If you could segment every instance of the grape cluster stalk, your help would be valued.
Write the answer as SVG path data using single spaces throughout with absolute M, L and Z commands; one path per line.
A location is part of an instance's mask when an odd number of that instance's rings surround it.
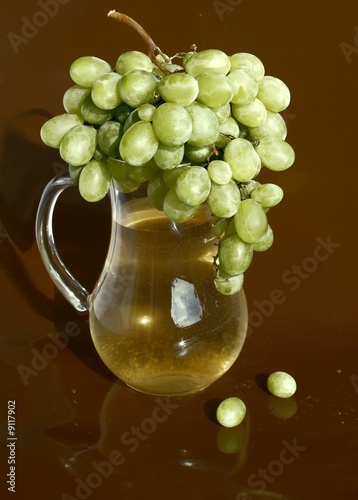
M 63 95 L 64 113 L 50 119 L 41 127 L 41 138 L 47 146 L 58 149 L 61 157 L 68 165 L 70 176 L 78 186 L 81 197 L 90 202 L 99 201 L 107 195 L 112 179 L 116 181 L 120 191 L 126 193 L 135 191 L 145 182 L 149 200 L 156 209 L 163 211 L 170 220 L 176 223 L 185 223 L 205 204 L 212 214 L 212 230 L 218 241 L 218 251 L 214 259 L 216 289 L 227 296 L 237 293 L 243 286 L 244 274 L 250 265 L 255 251 L 262 252 L 272 247 L 274 236 L 266 213 L 281 201 L 283 194 L 281 187 L 273 183 L 260 183 L 257 179 L 262 168 L 277 172 L 290 168 L 295 160 L 294 150 L 286 140 L 287 128 L 281 113 L 290 103 L 290 90 L 281 79 L 265 74 L 265 66 L 254 54 L 240 52 L 229 55 L 219 49 L 198 50 L 194 44 L 189 51 L 169 57 L 158 48 L 151 38 L 138 23 L 124 14 L 110 10 L 108 16 L 132 27 L 141 35 L 147 46 L 147 53 L 134 50 L 121 53 L 114 66 L 95 56 L 78 57 L 69 68 L 73 84 Z

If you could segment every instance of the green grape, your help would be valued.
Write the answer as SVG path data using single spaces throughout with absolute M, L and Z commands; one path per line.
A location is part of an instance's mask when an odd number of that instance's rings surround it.
M 154 179 L 157 175 L 158 170 L 156 166 L 150 162 L 142 166 L 130 166 L 128 169 L 128 177 L 134 181 L 141 183 Z
M 190 206 L 196 206 L 205 202 L 211 190 L 211 183 L 208 172 L 204 167 L 198 166 L 192 166 L 184 171 L 178 176 L 175 188 L 176 193 L 180 201 Z
M 93 158 L 99 161 L 104 161 L 108 158 L 108 154 L 107 154 L 103 151 L 102 150 L 98 144 L 97 145 L 95 151 L 93 155 Z M 97 136 L 98 138 L 98 135 Z
M 153 68 L 153 64 L 149 57 L 144 53 L 137 51 L 129 51 L 121 54 L 118 58 L 116 62 L 115 68 L 117 73 L 123 75 L 128 72 L 134 70 L 143 70 L 149 72 L 151 72 Z
M 267 380 L 267 387 L 270 393 L 277 397 L 284 398 L 288 398 L 293 396 L 296 392 L 297 386 L 295 379 L 289 374 L 285 372 L 281 371 L 277 371 L 270 374 Z
M 261 183 L 253 179 L 243 185 L 243 187 L 247 195 L 246 197 L 249 197 L 252 191 L 257 187 L 261 185 Z
M 207 145 L 199 147 L 186 143 L 184 146 L 185 150 L 185 158 L 187 158 L 191 163 L 196 164 L 201 163 L 207 161 L 211 154 L 213 150 L 213 149 L 212 145 Z
M 228 223 L 228 224 L 227 228 L 225 232 L 225 236 L 227 236 L 233 233 L 236 234 L 237 234 L 235 224 L 234 217 L 231 217 Z M 222 276 L 226 276 L 225 273 L 222 272 Z
M 122 102 L 114 111 L 114 117 L 119 123 L 124 124 L 130 115 L 134 110 L 135 109 Z
M 119 144 L 124 132 L 123 129 L 123 125 L 118 122 L 114 121 L 108 121 L 100 126 L 98 130 L 97 139 L 99 146 L 106 155 L 110 156 L 115 158 L 119 156 Z
M 234 92 L 231 102 L 238 105 L 244 105 L 248 104 L 256 98 L 258 91 L 259 85 L 257 81 L 254 76 L 247 71 L 243 69 L 238 69 L 233 71 L 228 74 L 228 78 L 231 82 L 233 86 Z
M 221 276 L 220 271 L 215 278 L 214 281 L 216 288 L 221 294 L 226 295 L 233 295 L 239 292 L 243 286 L 244 280 L 244 273 L 241 273 L 235 276 L 231 276 L 223 277 Z
M 109 157 L 107 160 L 111 173 L 112 177 L 119 183 L 123 183 L 126 179 L 127 177 L 128 165 L 126 165 L 123 161 Z
M 92 125 L 100 125 L 110 120 L 113 116 L 113 110 L 106 110 L 102 109 L 95 105 L 90 94 L 84 99 L 81 108 L 81 114 L 85 122 Z
M 222 401 L 219 405 L 216 412 L 216 416 L 217 420 L 222 426 L 230 428 L 239 425 L 244 419 L 246 415 L 246 407 L 243 401 L 237 397 L 231 397 Z
M 183 66 L 177 65 L 179 64 L 171 63 L 164 63 L 163 65 L 165 69 L 166 69 L 172 73 L 185 70 L 184 69 Z
M 150 72 L 142 70 L 132 70 L 132 71 L 125 73 L 121 79 L 119 85 L 120 95 L 123 102 L 134 108 L 138 108 L 140 106 L 147 103 L 152 104 L 156 103 L 159 99 L 157 92 L 157 85 L 158 81 L 155 75 Z
M 264 76 L 260 83 L 257 97 L 261 100 L 267 109 L 273 112 L 280 112 L 287 108 L 290 102 L 290 92 L 286 84 L 281 80 L 275 77 L 271 76 Z
M 89 88 L 82 87 L 78 85 L 73 85 L 66 91 L 63 97 L 63 105 L 66 112 L 70 114 L 74 113 L 80 115 L 81 109 L 82 104 L 84 100 L 91 91 L 91 89 Z
M 265 233 L 258 241 L 253 244 L 253 250 L 257 252 L 263 252 L 267 250 L 272 246 L 274 239 L 274 234 L 272 229 L 270 225 L 268 225 Z
M 184 53 L 182 60 L 184 68 L 185 68 L 185 65 L 194 54 L 196 54 L 196 52 L 194 51 L 188 51 L 190 52 Z
M 235 104 L 232 105 L 232 113 L 235 118 L 241 123 L 249 127 L 257 127 L 263 124 L 267 117 L 267 111 L 263 103 L 256 97 L 251 103 L 242 106 Z
M 129 175 L 129 170 L 136 167 L 131 167 L 122 162 L 124 161 L 114 159 L 109 157 L 107 160 L 110 170 L 111 174 L 113 178 L 116 182 L 118 190 L 123 193 L 130 193 L 135 191 L 140 187 L 141 182 L 135 179 L 132 179 Z
M 199 92 L 197 96 L 197 101 L 211 108 L 219 108 L 224 106 L 230 102 L 234 94 L 234 88 L 230 79 L 223 74 L 211 71 L 209 72 L 201 73 L 196 78 L 199 85 Z
M 275 184 L 271 183 L 266 183 L 254 188 L 251 192 L 251 198 L 264 207 L 272 207 L 277 205 L 282 200 L 284 192 L 281 187 Z
M 220 243 L 218 253 L 220 268 L 227 274 L 231 276 L 236 276 L 246 271 L 252 262 L 253 253 L 253 249 L 252 245 L 245 242 L 234 232 L 223 238 Z
M 138 116 L 140 120 L 151 122 L 153 118 L 156 107 L 151 104 L 147 103 L 142 105 L 137 109 Z
M 187 141 L 191 145 L 199 147 L 214 144 L 218 137 L 219 133 L 219 124 L 216 115 L 207 107 L 196 101 L 184 109 L 188 110 L 192 123 L 192 131 Z
M 97 131 L 92 126 L 86 125 L 77 125 L 66 132 L 62 139 L 59 150 L 61 158 L 67 163 L 76 166 L 83 165 L 90 161 L 96 149 Z
M 216 49 L 207 49 L 195 53 L 189 54 L 191 55 L 183 59 L 183 65 L 187 73 L 195 77 L 204 72 L 209 71 L 213 71 L 218 73 L 222 73 L 226 75 L 229 71 L 231 66 L 230 58 L 223 51 Z
M 153 158 L 155 163 L 159 168 L 163 170 L 172 169 L 180 164 L 183 159 L 184 155 L 184 145 L 177 147 L 171 147 L 159 142 L 158 148 Z
M 214 235 L 216 238 L 220 238 L 226 231 L 228 227 L 228 222 L 226 218 L 217 217 L 215 216 L 212 221 L 212 231 Z
M 112 67 L 105 61 L 97 57 L 91 56 L 84 56 L 75 60 L 72 64 L 70 68 L 70 75 L 72 79 L 76 84 L 87 88 L 91 88 L 96 80 L 103 75 L 112 71 Z
M 165 197 L 169 190 L 167 185 L 164 180 L 162 171 L 159 172 L 154 178 L 149 180 L 147 186 L 147 195 L 153 207 L 159 210 L 163 210 L 164 201 Z
M 100 200 L 105 197 L 109 190 L 111 178 L 110 170 L 107 162 L 102 162 L 92 159 L 82 169 L 79 179 L 79 190 L 81 195 L 86 201 L 95 202 Z
M 158 148 L 158 141 L 154 133 L 151 123 L 140 121 L 136 123 L 125 132 L 120 142 L 119 152 L 122 159 L 130 165 L 137 166 L 141 166 L 147 163 L 154 155 Z
M 192 132 L 192 120 L 187 109 L 182 106 L 172 103 L 162 103 L 156 110 L 154 114 L 152 123 L 154 132 L 160 142 L 168 146 L 174 147 L 178 147 L 187 142 Z
M 287 127 L 282 115 L 267 110 L 267 115 L 266 119 L 263 124 L 257 127 L 250 127 L 249 132 L 250 136 L 253 141 L 257 141 L 261 140 L 264 136 L 272 136 L 277 137 L 280 139 L 285 140 L 287 133 Z
M 252 144 L 244 138 L 238 138 L 230 141 L 224 151 L 223 159 L 230 165 L 232 171 L 232 175 L 234 179 L 240 182 L 247 182 L 259 173 L 261 166 L 260 158 Z
M 79 184 L 79 178 L 82 170 L 84 166 L 83 165 L 77 166 L 69 165 L 68 168 L 69 174 L 74 183 L 77 185 Z
M 237 233 L 242 240 L 251 244 L 259 241 L 266 232 L 268 226 L 267 217 L 261 205 L 252 199 L 246 199 L 241 202 L 235 215 L 234 216 L 234 221 Z
M 241 70 L 245 70 L 254 76 L 254 77 L 258 82 L 264 77 L 265 71 L 264 65 L 258 57 L 252 54 L 248 53 L 237 53 L 230 56 L 231 66 L 230 72 L 240 69 Z
M 177 195 L 175 188 L 171 188 L 167 193 L 164 199 L 163 208 L 164 212 L 170 220 L 176 223 L 181 223 L 185 222 L 189 220 L 193 217 L 200 207 L 201 206 L 189 206 L 182 202 Z
M 122 77 L 118 73 L 110 72 L 103 75 L 94 82 L 91 92 L 92 101 L 93 101 L 95 105 L 104 110 L 111 110 L 119 106 L 122 102 L 119 88 L 119 84 Z
M 47 146 L 58 149 L 60 146 L 63 137 L 66 133 L 68 131 L 74 127 L 83 123 L 83 122 L 77 114 L 69 114 L 65 113 L 65 114 L 58 115 L 46 121 L 42 126 L 40 132 L 40 136 L 42 140 Z
M 178 178 L 181 173 L 191 167 L 189 166 L 178 166 L 174 168 L 169 170 L 165 170 L 163 173 L 163 179 L 166 185 L 169 189 L 175 186 Z
M 185 107 L 189 105 L 198 97 L 199 87 L 197 80 L 192 76 L 186 73 L 174 73 L 164 76 L 159 83 L 157 89 L 158 92 L 165 101 L 180 105 Z
M 233 117 L 229 117 L 226 121 L 219 125 L 219 134 L 218 138 L 215 143 L 216 148 L 225 148 L 232 138 L 238 138 L 240 135 L 240 130 L 239 126 L 237 122 Z
M 261 139 L 259 144 L 255 148 L 261 160 L 262 164 L 269 169 L 275 171 L 280 171 L 285 170 L 293 164 L 295 160 L 295 153 L 292 147 L 285 141 L 275 137 L 266 136 Z
M 217 184 L 222 185 L 227 184 L 232 178 L 232 172 L 229 164 L 222 160 L 214 160 L 209 163 L 207 168 L 210 179 Z
M 227 119 L 231 117 L 231 106 L 229 102 L 225 105 L 220 107 L 215 108 L 211 108 L 211 110 L 217 117 L 219 125 L 220 125 L 226 121 Z
M 134 109 L 129 115 L 124 124 L 124 132 L 126 132 L 131 126 L 140 121 L 142 121 L 139 116 L 139 112 L 138 108 L 136 109 Z
M 232 180 L 224 185 L 220 185 L 213 182 L 211 184 L 211 190 L 206 201 L 208 206 L 211 211 L 215 216 L 228 218 L 233 216 L 237 211 L 238 208 L 241 201 L 240 191 L 236 183 Z

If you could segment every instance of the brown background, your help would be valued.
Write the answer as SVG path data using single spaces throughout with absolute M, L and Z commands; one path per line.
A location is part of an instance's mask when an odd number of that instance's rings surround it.
M 117 499 L 281 499 L 300 500 L 331 499 L 348 500 L 358 498 L 358 394 L 356 270 L 357 212 L 356 196 L 357 160 L 358 7 L 355 0 L 335 2 L 241 0 L 164 2 L 73 0 L 58 2 L 58 12 L 46 19 L 42 2 L 2 0 L 0 20 L 1 34 L 0 287 L 1 425 L 0 496 L 7 499 L 7 401 L 16 399 L 16 498 L 41 500 L 66 498 Z M 201 394 L 172 401 L 176 406 L 152 434 L 143 436 L 135 450 L 118 442 L 122 434 L 151 416 L 158 401 L 132 392 L 119 385 L 98 359 L 91 342 L 85 316 L 80 316 L 55 290 L 41 263 L 34 239 L 35 211 L 45 183 L 64 169 L 57 152 L 42 146 L 38 130 L 48 117 L 62 112 L 62 94 L 71 84 L 68 72 L 71 62 L 81 55 L 96 55 L 114 64 L 121 51 L 144 48 L 141 39 L 128 28 L 106 18 L 107 11 L 114 8 L 136 18 L 168 55 L 187 50 L 193 42 L 200 48 L 220 48 L 228 53 L 251 52 L 263 60 L 267 73 L 286 81 L 293 98 L 284 116 L 288 124 L 288 141 L 296 149 L 296 164 L 288 171 L 269 176 L 286 190 L 283 203 L 269 214 L 277 239 L 269 252 L 257 256 L 246 276 L 245 288 L 254 328 L 236 364 L 223 378 Z M 107 247 L 109 226 L 107 200 L 93 207 L 83 204 L 74 193 L 66 193 L 58 204 L 55 225 L 58 246 L 66 262 L 86 287 L 92 287 L 101 268 Z M 221 452 L 217 445 L 219 428 L 212 416 L 218 400 L 233 395 L 243 397 L 249 409 L 246 421 L 230 437 L 242 444 L 228 453 Z M 262 388 L 263 375 L 279 369 L 291 372 L 298 382 L 297 394 L 289 403 L 271 398 Z M 19 367 L 31 367 L 35 354 L 47 347 L 50 333 L 63 332 L 73 325 L 80 331 L 65 348 L 24 379 Z M 95 483 L 95 465 L 106 460 L 98 449 L 122 451 L 125 461 Z M 272 304 L 272 291 L 281 291 L 282 304 Z M 80 480 L 92 483 L 92 490 L 76 490 Z M 44 25 L 33 32 L 27 23 L 33 20 Z M 334 242 L 328 254 L 322 242 Z

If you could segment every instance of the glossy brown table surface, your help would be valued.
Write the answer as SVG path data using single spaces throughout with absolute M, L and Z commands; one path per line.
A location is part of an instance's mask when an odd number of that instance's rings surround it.
M 0 326 L 1 361 L 0 412 L 1 420 L 0 497 L 39 500 L 76 499 L 231 500 L 264 499 L 314 500 L 319 499 L 352 500 L 358 497 L 358 381 L 356 215 L 357 153 L 358 8 L 355 0 L 332 2 L 241 0 L 163 2 L 140 2 L 77 0 L 44 2 L 3 0 L 0 10 L 2 72 L 0 195 Z M 288 138 L 298 156 L 291 170 L 269 176 L 286 190 L 283 203 L 269 214 L 277 239 L 269 252 L 257 256 L 246 277 L 245 287 L 250 313 L 250 332 L 239 359 L 226 375 L 202 393 L 184 398 L 158 398 L 139 394 L 123 386 L 101 363 L 91 341 L 86 315 L 79 315 L 56 291 L 41 262 L 34 238 L 34 219 L 39 199 L 46 182 L 65 168 L 56 151 L 43 147 L 38 130 L 48 117 L 62 112 L 62 94 L 71 85 L 67 68 L 80 55 L 96 55 L 112 62 L 125 50 L 144 49 L 141 40 L 128 27 L 120 27 L 105 16 L 114 7 L 136 18 L 151 34 L 161 48 L 170 55 L 188 49 L 193 42 L 201 49 L 213 47 L 231 52 L 251 52 L 263 59 L 267 73 L 283 79 L 292 91 L 292 103 L 284 115 L 288 125 Z M 75 192 L 64 194 L 57 207 L 55 225 L 57 243 L 64 260 L 88 289 L 94 285 L 106 253 L 109 235 L 108 199 L 94 206 L 82 203 Z M 249 410 L 244 423 L 234 430 L 224 430 L 214 421 L 217 402 L 233 394 L 243 398 Z M 275 370 L 287 370 L 297 379 L 298 389 L 292 400 L 277 400 L 264 390 L 265 376 Z M 16 401 L 16 442 L 8 439 L 7 422 L 8 403 Z M 15 457 L 15 493 L 7 491 L 11 459 Z M 59 341 L 72 332 L 67 348 Z

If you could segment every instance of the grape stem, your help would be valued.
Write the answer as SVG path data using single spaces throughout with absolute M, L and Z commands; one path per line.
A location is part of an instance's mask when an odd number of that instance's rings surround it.
M 171 61 L 169 57 L 164 53 L 161 50 L 155 43 L 149 35 L 143 28 L 142 26 L 133 19 L 125 14 L 118 12 L 114 10 L 108 11 L 108 17 L 114 18 L 117 22 L 121 22 L 129 26 L 135 30 L 143 39 L 147 45 L 148 55 L 153 63 L 165 74 L 171 73 L 157 57 L 157 55 L 161 56 L 164 60 L 165 63 L 170 63 Z

